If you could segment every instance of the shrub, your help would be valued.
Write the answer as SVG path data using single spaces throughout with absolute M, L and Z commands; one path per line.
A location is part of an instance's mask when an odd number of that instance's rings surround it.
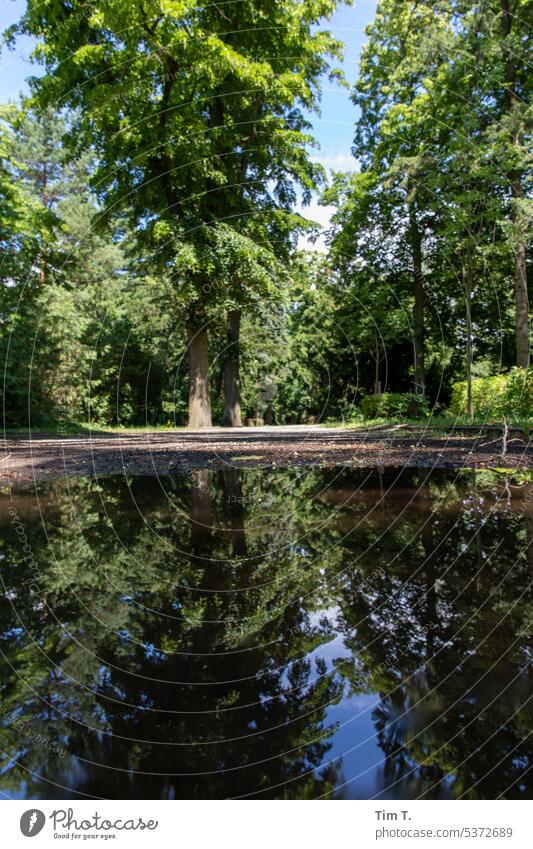
M 473 378 L 472 383 L 472 394 L 474 415 L 490 419 L 501 420 L 504 416 L 521 422 L 531 420 L 533 416 L 533 366 L 528 369 L 514 368 L 507 373 L 484 378 Z M 457 416 L 466 414 L 467 398 L 467 385 L 466 380 L 453 384 L 450 411 Z
M 412 393 L 385 393 L 376 395 L 368 395 L 363 397 L 360 403 L 360 409 L 363 415 L 366 419 L 379 417 L 388 418 L 396 417 L 403 418 L 422 418 L 428 415 L 427 399 L 423 396 Z

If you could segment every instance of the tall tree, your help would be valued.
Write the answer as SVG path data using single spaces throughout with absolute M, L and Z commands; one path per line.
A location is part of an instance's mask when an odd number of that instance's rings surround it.
M 3 414 L 4 426 L 27 422 L 30 411 L 31 379 L 33 367 L 40 373 L 34 388 L 34 399 L 38 409 L 47 409 L 47 398 L 41 369 L 52 357 L 48 341 L 37 337 L 41 309 L 40 300 L 46 278 L 45 270 L 49 260 L 53 224 L 57 219 L 41 193 L 36 190 L 35 179 L 39 167 L 30 149 L 39 150 L 40 168 L 45 163 L 56 162 L 57 154 L 40 144 L 47 135 L 42 126 L 37 129 L 30 118 L 24 119 L 14 105 L 2 107 L 0 135 L 0 189 L 2 196 L 2 211 L 0 215 L 0 245 L 2 252 L 1 267 L 0 332 L 2 351 L 3 393 Z
M 446 57 L 446 50 L 450 37 L 450 23 L 438 13 L 444 5 L 442 1 L 396 3 L 392 0 L 382 0 L 378 8 L 375 21 L 368 29 L 369 38 L 361 57 L 360 75 L 352 98 L 361 111 L 356 128 L 353 152 L 361 161 L 363 170 L 372 169 L 387 186 L 388 192 L 383 197 L 384 202 L 398 208 L 392 240 L 401 252 L 405 251 L 412 278 L 413 381 L 415 392 L 424 395 L 426 382 L 425 355 L 425 313 L 424 248 L 428 238 L 428 229 L 432 215 L 430 194 L 426 185 L 429 166 L 426 154 L 429 139 L 427 122 L 421 120 L 417 110 L 417 99 L 426 87 L 426 80 L 437 74 Z
M 362 55 L 360 76 L 353 97 L 361 112 L 356 128 L 354 154 L 361 162 L 361 173 L 350 178 L 338 177 L 324 199 L 337 205 L 332 232 L 332 254 L 341 274 L 362 282 L 365 275 L 353 275 L 355 262 L 389 269 L 382 279 L 391 285 L 391 269 L 403 266 L 411 276 L 411 287 L 414 389 L 420 392 L 427 383 L 427 367 L 439 333 L 442 343 L 440 358 L 456 372 L 463 355 L 469 387 L 476 369 L 499 368 L 503 352 L 504 364 L 510 366 L 506 343 L 510 330 L 508 315 L 514 298 L 513 313 L 518 364 L 528 365 L 529 347 L 526 235 L 531 221 L 530 181 L 531 177 L 531 79 L 526 58 L 530 36 L 526 22 L 531 3 L 484 0 L 475 4 L 454 0 L 426 0 L 399 4 L 389 0 L 381 0 Z M 403 296 L 404 275 L 396 276 L 397 293 Z M 437 323 L 428 311 L 433 305 Z M 376 300 L 376 316 L 383 319 Z
M 507 230 L 508 243 L 514 266 L 514 279 L 516 362 L 518 366 L 525 368 L 530 364 L 530 317 L 527 272 L 527 252 L 533 218 L 531 183 L 533 160 L 531 144 L 533 82 L 529 59 L 531 52 L 531 22 L 533 18 L 533 3 L 529 0 L 483 0 L 473 7 L 463 2 L 458 3 L 465 24 L 459 47 L 477 64 L 473 94 L 476 100 L 483 103 L 488 115 L 485 143 L 497 168 L 497 175 L 508 205 L 507 212 L 509 223 Z
M 9 37 L 25 32 L 44 40 L 35 55 L 45 64 L 46 76 L 33 82 L 34 97 L 41 104 L 81 107 L 71 138 L 94 148 L 100 163 L 93 180 L 108 210 L 126 209 L 143 236 L 148 260 L 169 271 L 185 244 L 199 256 L 210 229 L 222 219 L 259 247 L 287 245 L 298 222 L 289 212 L 296 197 L 295 181 L 307 197 L 320 177 L 321 169 L 310 161 L 308 126 L 301 107 L 316 109 L 328 57 L 340 54 L 340 43 L 314 25 L 334 12 L 336 0 L 287 0 L 272 5 L 261 0 L 235 5 L 200 5 L 190 0 L 181 3 L 156 0 L 119 0 L 86 10 L 80 1 L 67 9 L 60 0 L 30 1 L 24 15 Z M 229 295 L 221 282 L 204 275 L 188 275 L 182 268 L 176 277 L 186 318 L 191 381 L 189 423 L 194 426 L 210 425 L 207 329 L 210 311 Z

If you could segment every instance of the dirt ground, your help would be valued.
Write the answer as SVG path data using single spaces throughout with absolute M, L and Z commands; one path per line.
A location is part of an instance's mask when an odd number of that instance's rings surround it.
M 257 428 L 191 430 L 118 433 L 94 433 L 88 436 L 60 437 L 40 434 L 35 436 L 5 435 L 0 460 L 0 482 L 12 484 L 82 475 L 97 476 L 119 473 L 142 475 L 171 474 L 202 468 L 223 469 L 229 467 L 279 468 L 338 464 L 350 464 L 356 466 L 421 466 L 442 468 L 453 467 L 496 467 L 533 469 L 533 446 L 519 430 L 509 432 L 506 453 L 502 453 L 502 434 L 498 429 L 481 431 L 457 431 L 436 435 L 428 428 L 399 426 L 361 430 L 312 426 L 281 426 Z

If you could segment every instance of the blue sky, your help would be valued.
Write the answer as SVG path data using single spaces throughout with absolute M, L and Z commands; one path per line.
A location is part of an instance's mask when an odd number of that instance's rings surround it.
M 313 133 L 321 148 L 313 158 L 320 162 L 327 168 L 341 171 L 352 170 L 357 166 L 351 152 L 357 110 L 350 99 L 350 92 L 345 88 L 325 81 L 323 88 L 321 114 L 310 118 L 313 125 Z M 366 42 L 365 27 L 374 20 L 378 0 L 355 0 L 353 7 L 344 6 L 339 8 L 331 21 L 324 25 L 329 30 L 346 45 L 344 62 L 342 66 L 346 77 L 351 87 L 355 83 L 358 73 L 359 58 L 362 45 Z M 298 208 L 304 216 L 327 227 L 333 211 L 332 207 L 320 206 L 316 197 L 307 208 Z M 302 238 L 299 247 L 325 251 L 324 238 L 312 244 Z
M 328 168 L 346 170 L 356 167 L 350 152 L 354 131 L 356 110 L 350 100 L 348 90 L 326 81 L 323 88 L 321 116 L 311 116 L 314 134 L 321 147 L 314 158 Z M 357 76 L 359 54 L 365 39 L 364 28 L 374 17 L 378 0 L 356 0 L 353 7 L 341 6 L 331 21 L 323 25 L 346 44 L 345 59 L 342 67 L 349 82 L 353 84 Z M 22 39 L 13 52 L 3 48 L 0 58 L 0 102 L 17 98 L 19 92 L 26 90 L 25 80 L 27 76 L 38 73 L 38 66 L 33 66 L 29 60 L 32 44 L 31 39 Z M 25 0 L 0 0 L 0 32 L 16 21 L 25 7 Z M 304 212 L 306 216 L 327 225 L 331 210 L 320 206 L 314 201 Z
M 321 116 L 312 116 L 315 136 L 321 145 L 321 160 L 324 164 L 339 170 L 349 166 L 348 159 L 353 138 L 356 110 L 350 99 L 349 93 L 345 88 L 325 81 L 323 88 Z M 374 19 L 377 4 L 377 0 L 356 0 L 353 7 L 342 6 L 325 26 L 329 30 L 346 45 L 344 62 L 342 67 L 351 86 L 357 78 L 360 50 L 366 38 L 364 31 L 366 25 Z

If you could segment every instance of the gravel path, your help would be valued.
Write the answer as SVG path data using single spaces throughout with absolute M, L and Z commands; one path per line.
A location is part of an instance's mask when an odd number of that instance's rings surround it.
M 454 432 L 437 436 L 429 429 L 400 426 L 360 430 L 314 426 L 282 426 L 255 428 L 128 432 L 117 434 L 94 433 L 88 436 L 60 437 L 49 435 L 26 436 L 9 435 L 1 442 L 0 477 L 4 483 L 28 482 L 77 475 L 97 476 L 126 472 L 139 475 L 172 474 L 200 468 L 255 467 L 278 468 L 332 464 L 352 464 L 356 466 L 393 466 L 416 465 L 442 467 L 500 467 L 533 469 L 533 447 L 520 432 L 510 432 L 506 455 L 502 457 L 502 438 L 498 430 L 481 432 Z

